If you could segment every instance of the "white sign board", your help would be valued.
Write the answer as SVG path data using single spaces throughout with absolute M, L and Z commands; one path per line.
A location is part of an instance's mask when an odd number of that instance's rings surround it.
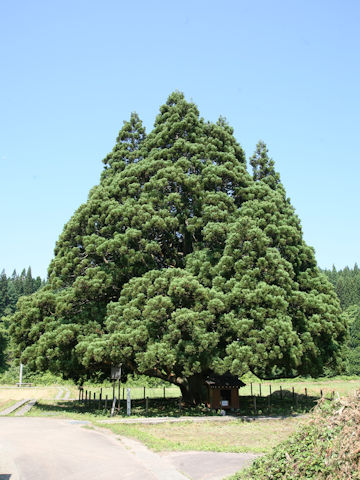
M 115 366 L 111 367 L 111 379 L 114 380 L 119 380 L 121 377 L 121 365 L 119 366 Z
M 221 402 L 221 406 L 226 407 L 224 406 L 229 406 L 229 401 L 227 400 L 222 400 Z

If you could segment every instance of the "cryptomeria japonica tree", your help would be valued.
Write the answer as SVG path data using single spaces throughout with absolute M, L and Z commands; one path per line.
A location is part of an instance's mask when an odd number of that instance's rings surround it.
M 289 201 L 264 144 L 260 142 L 251 161 L 253 176 L 248 172 L 244 152 L 234 137 L 232 129 L 222 117 L 216 124 L 203 121 L 194 103 L 188 103 L 180 92 L 174 92 L 160 109 L 153 130 L 147 135 L 138 116 L 133 113 L 120 132 L 115 147 L 104 161 L 105 166 L 99 184 L 90 191 L 88 201 L 80 206 L 66 225 L 56 245 L 54 258 L 49 267 L 49 281 L 43 289 L 20 301 L 11 323 L 11 334 L 23 361 L 33 369 L 48 369 L 79 380 L 100 371 L 107 377 L 111 365 L 122 363 L 127 371 L 157 377 L 180 386 L 185 401 L 200 403 L 204 398 L 203 383 L 206 375 L 228 371 L 239 376 L 250 371 L 262 378 L 290 377 L 302 374 L 320 375 L 327 366 L 335 368 L 341 364 L 341 346 L 346 336 L 346 325 L 340 314 L 339 302 L 330 284 L 317 268 L 313 250 L 304 243 L 299 220 Z

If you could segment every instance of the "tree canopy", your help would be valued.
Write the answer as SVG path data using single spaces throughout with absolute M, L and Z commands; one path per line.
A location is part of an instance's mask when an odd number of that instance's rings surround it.
M 245 154 L 233 135 L 233 130 L 221 116 L 215 124 L 201 119 L 196 104 L 187 102 L 182 93 L 174 92 L 160 109 L 153 130 L 147 135 L 138 114 L 132 114 L 129 121 L 124 123 L 112 152 L 104 159 L 104 167 L 99 184 L 90 191 L 88 201 L 80 206 L 66 225 L 57 242 L 47 285 L 32 296 L 21 298 L 11 323 L 11 333 L 24 362 L 33 369 L 49 369 L 80 380 L 97 371 L 109 376 L 110 365 L 122 363 L 126 371 L 155 376 L 179 385 L 185 398 L 201 402 L 201 386 L 206 374 L 227 371 L 240 376 L 250 371 L 264 379 L 305 374 L 320 375 L 329 364 L 334 368 L 341 364 L 341 346 L 346 336 L 346 324 L 340 313 L 340 305 L 332 286 L 317 267 L 313 249 L 305 244 L 299 220 L 289 200 L 264 143 L 260 141 L 251 160 L 252 176 L 247 169 Z

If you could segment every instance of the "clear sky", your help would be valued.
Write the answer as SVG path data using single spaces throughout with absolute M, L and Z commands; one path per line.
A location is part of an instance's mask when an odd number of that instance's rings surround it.
M 150 131 L 159 108 L 173 90 L 178 89 L 197 104 L 203 117 L 214 122 L 220 114 L 226 117 L 249 158 L 259 138 L 266 142 L 286 190 L 302 222 L 305 241 L 315 247 L 318 262 L 321 267 L 353 265 L 359 259 L 360 94 L 360 2 L 356 0 L 222 0 L 165 1 L 77 0 L 47 1 L 1 0 L 0 7 L 0 152 L 1 205 L 0 269 L 5 268 L 7 275 L 30 265 L 34 274 L 45 277 L 57 238 L 74 211 L 87 197 L 89 189 L 99 181 L 103 158 L 113 147 L 117 133 L 132 111 L 137 111 Z

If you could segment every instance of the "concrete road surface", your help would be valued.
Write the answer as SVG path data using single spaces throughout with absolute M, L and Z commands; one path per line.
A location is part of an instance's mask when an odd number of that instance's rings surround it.
M 113 435 L 85 428 L 77 421 L 29 417 L 1 417 L 0 422 L 0 480 L 113 480 L 117 479 L 132 480 L 188 480 L 185 476 L 179 473 L 171 463 L 148 450 L 148 455 L 136 455 L 132 452 Z
M 0 480 L 182 480 L 219 480 L 233 473 L 253 461 L 255 454 L 232 454 L 208 452 L 176 452 L 156 454 L 136 440 L 123 437 L 117 437 L 109 431 L 101 431 L 90 428 L 84 428 L 84 422 L 46 418 L 24 417 L 0 417 Z

